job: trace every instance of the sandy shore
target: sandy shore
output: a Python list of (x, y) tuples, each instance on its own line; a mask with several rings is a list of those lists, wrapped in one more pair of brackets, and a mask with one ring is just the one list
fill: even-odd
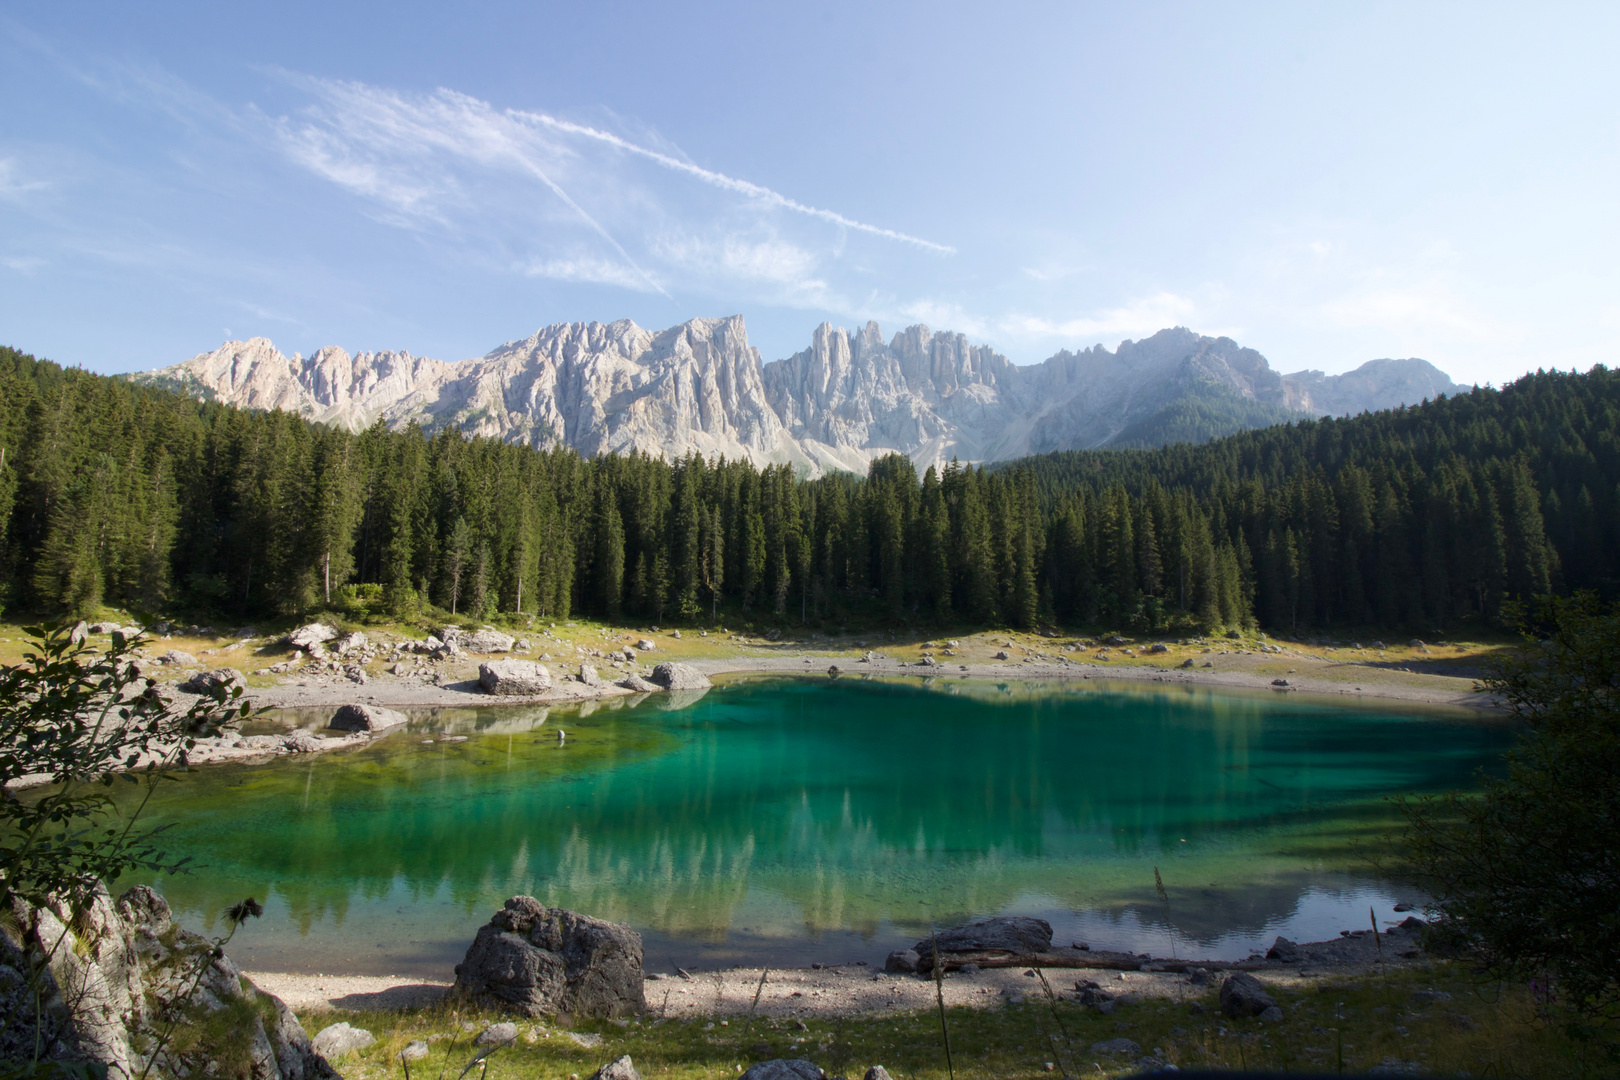
[[(757, 1015), (802, 1018), (919, 1010), (936, 1006), (935, 985), (930, 977), (888, 973), (860, 964), (790, 969), (733, 968), (717, 971), (649, 974), (645, 987), (646, 1008), (652, 1017), (740, 1017), (755, 1011), (754, 1000), (758, 991)], [(255, 985), (278, 996), (299, 1012), (331, 1009), (382, 1011), (429, 1007), (449, 997), (452, 983), (388, 976), (314, 975), (248, 972)], [(1375, 970), (1383, 963), (1391, 969), (1427, 961), (1417, 952), (1416, 932), (1391, 927), (1376, 944), (1367, 930), (1331, 941), (1297, 946), (1302, 960), (1292, 963), (1257, 960), (1242, 967), (1261, 973), (1270, 986), (1287, 989)], [(1185, 994), (1189, 979), (1188, 960), (1142, 959), (1140, 968), (1175, 967), (1175, 971), (1045, 968), (1046, 984), (1058, 997), (1074, 997), (1077, 982), (1089, 979), (1114, 996), (1173, 997)], [(1032, 969), (1021, 966), (948, 972), (942, 983), (947, 1006), (989, 1007), (1006, 999), (1043, 998), (1047, 991)], [(1211, 976), (1230, 965), (1207, 961)]]

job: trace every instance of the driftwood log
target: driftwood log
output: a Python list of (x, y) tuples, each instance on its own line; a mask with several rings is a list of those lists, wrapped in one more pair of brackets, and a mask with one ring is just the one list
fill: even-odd
[[(948, 972), (970, 963), (982, 968), (1008, 968), (1013, 967), (1133, 971), (1184, 972), (1196, 968), (1208, 970), (1263, 970), (1269, 965), (1253, 961), (1183, 961), (1171, 959), (1149, 958), (1114, 952), (1068, 949), (1033, 953), (1016, 953), (1002, 950), (941, 953), (943, 969)], [(924, 958), (924, 963), (919, 966), (919, 972), (932, 972), (931, 958)]]

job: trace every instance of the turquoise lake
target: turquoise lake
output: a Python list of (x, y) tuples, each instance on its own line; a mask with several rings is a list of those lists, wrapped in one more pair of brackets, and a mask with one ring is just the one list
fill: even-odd
[[(228, 904), (252, 894), (267, 912), (239, 933), (230, 951), (247, 970), (400, 974), (447, 978), (481, 923), (515, 893), (632, 925), (645, 937), (648, 969), (873, 961), (940, 926), (985, 914), (1033, 914), (1052, 921), (1060, 944), (1237, 958), (1281, 935), (1312, 941), (1385, 918), (1408, 893), (1373, 872), (1381, 832), (1394, 822), (1386, 795), (1468, 787), (1513, 741), (1510, 729), (1477, 716), (1254, 694), (1077, 682), (1044, 684), (845, 679), (743, 679), (698, 692), (559, 709), (512, 707), (418, 713), (409, 727), (353, 751), (195, 770), (160, 788), (147, 813), (170, 827), (164, 846), (206, 868), (157, 883), (191, 926), (212, 926)], [(1156, 866), (1170, 894), (1168, 914), (1153, 891)]]

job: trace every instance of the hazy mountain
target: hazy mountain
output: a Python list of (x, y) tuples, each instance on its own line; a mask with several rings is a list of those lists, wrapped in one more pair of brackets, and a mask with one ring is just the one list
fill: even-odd
[(1311, 415), (1343, 415), (1413, 403), (1462, 389), (1425, 360), (1375, 360), (1337, 377), (1311, 370), (1282, 376), (1255, 350), (1176, 327), (1111, 350), (1062, 351), (1039, 364), (1021, 367), (957, 334), (912, 325), (885, 342), (875, 322), (853, 333), (822, 323), (808, 349), (765, 365), (749, 342), (741, 315), (722, 319), (696, 319), (654, 334), (630, 322), (557, 324), (496, 348), (482, 358), (451, 363), (389, 351), (352, 354), (334, 346), (286, 358), (265, 338), (229, 343), (172, 367), (132, 376), (134, 380), (244, 407), (278, 409), (357, 430), (379, 419), (396, 428), (413, 420), (430, 429), (458, 423), (466, 432), (545, 446), (563, 444), (586, 454), (637, 450), (668, 458), (689, 452), (793, 463), (815, 473), (832, 468), (863, 471), (870, 459), (893, 450), (907, 453), (922, 466), (951, 459), (985, 462), (1062, 449), (1192, 442)]

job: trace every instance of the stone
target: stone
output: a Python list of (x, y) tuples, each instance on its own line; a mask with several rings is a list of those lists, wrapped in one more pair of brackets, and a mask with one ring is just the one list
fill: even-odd
[(1258, 1019), (1264, 1023), (1278, 1023), (1283, 1021), (1285, 1013), (1279, 1006), (1274, 1005), (1265, 1009), (1259, 1014)]
[(1128, 644), (1127, 639), (1119, 635), (1112, 635), (1106, 639), (1105, 643), (1110, 646), (1116, 647), (1120, 647)]
[(1220, 1008), (1225, 1015), (1233, 1017), (1257, 1016), (1277, 1004), (1259, 980), (1244, 972), (1232, 972), (1221, 983), (1219, 994)]
[(1153, 654), (1163, 654), (1169, 652), (1169, 646), (1163, 643), (1154, 643), (1146, 652)]
[(910, 949), (890, 951), (885, 961), (884, 970), (891, 973), (914, 973), (918, 970), (920, 962), (920, 955), (916, 950)]
[(483, 654), (512, 651), (515, 644), (515, 638), (488, 627), (466, 635), (455, 642), (461, 649), (468, 653)]
[(455, 967), (457, 994), (494, 1008), (511, 1010), (530, 1017), (568, 1013), (575, 1017), (616, 1019), (633, 1015), (645, 1008), (641, 936), (628, 927), (562, 909), (546, 907), (530, 896), (512, 897), (478, 933), (463, 962)]
[(642, 638), (635, 643), (635, 649), (642, 651), (650, 651), (656, 649), (656, 643), (649, 639)]
[(1277, 678), (1272, 680), (1270, 685), (1274, 687), (1285, 688), (1290, 685), (1287, 679), (1283, 678)]
[(242, 672), (233, 668), (219, 668), (200, 672), (188, 680), (177, 685), (177, 689), (186, 693), (201, 695), (213, 693), (216, 688), (223, 687), (228, 694), (232, 688), (239, 687), (246, 691), (246, 680)]
[(826, 1074), (817, 1066), (805, 1059), (772, 1059), (755, 1064), (741, 1074), (740, 1080), (826, 1080)]
[(676, 640), (680, 640), (682, 638), (682, 634), (680, 630), (676, 629), (671, 632), (671, 637)]
[(1411, 932), (1418, 932), (1426, 929), (1428, 925), (1425, 921), (1414, 916), (1409, 916), (1396, 925), (1399, 929)]
[(635, 674), (631, 674), (618, 681), (616, 685), (625, 689), (640, 693), (660, 692), (663, 688)]
[(872, 1065), (864, 1075), (863, 1080), (891, 1080), (890, 1075), (882, 1065)]
[(325, 749), (323, 740), (304, 733), (298, 733), (284, 738), (281, 744), (288, 750), (295, 753), (309, 753), (320, 752)]
[(357, 1050), (363, 1049), (375, 1043), (375, 1038), (368, 1030), (353, 1027), (347, 1022), (339, 1022), (324, 1028), (313, 1037), (310, 1044), (315, 1051), (328, 1059), (340, 1058)]
[(170, 650), (157, 657), (157, 661), (162, 664), (183, 667), (197, 666), (200, 662), (196, 657), (189, 653), (179, 650)]
[(409, 718), (403, 713), (376, 705), (358, 704), (348, 704), (339, 708), (329, 721), (328, 727), (339, 730), (357, 732), (376, 733), (408, 723)]
[(69, 641), (71, 645), (82, 645), (86, 642), (89, 635), (89, 627), (86, 621), (80, 620), (72, 626), (69, 632)]
[[(313, 1050), (303, 1030), (282, 1001), (257, 989), (213, 943), (176, 925), (162, 896), (148, 886), (136, 886), (114, 901), (104, 887), (98, 887), (83, 910), (73, 914), (65, 905), (34, 908), (19, 902), (8, 910), (0, 946), (0, 1061), (13, 1066), (30, 1059), (38, 1045), (49, 1075), (85, 1075), (75, 1064), (90, 1066), (87, 1074), (129, 1079), (142, 1073), (141, 1048), (153, 1048), (168, 1027), (167, 1016), (180, 1009), (197, 1027), (182, 1056), (170, 1046), (156, 1055), (151, 1075), (242, 1076), (257, 1080), (338, 1080), (336, 1072)], [(48, 959), (36, 985), (46, 1009), (36, 1013), (32, 994), (20, 1001), (15, 991), (26, 984), (30, 953)]]
[[(936, 935), (941, 953), (991, 951), (1004, 951), (1018, 954), (1047, 951), (1051, 948), (1052, 930), (1050, 924), (1044, 920), (1026, 917), (993, 917), (946, 929)], [(934, 938), (920, 940), (913, 948), (920, 955), (920, 970), (931, 970)]]
[(429, 1054), (429, 1046), (427, 1042), (420, 1040), (413, 1040), (400, 1051), (399, 1057), (404, 1061), (415, 1061), (424, 1059)]
[(643, 1080), (635, 1066), (630, 1055), (622, 1056), (602, 1066), (592, 1074), (590, 1080)]
[(1266, 958), (1287, 963), (1298, 962), (1301, 958), (1298, 946), (1288, 939), (1278, 936), (1273, 944), (1266, 953)]
[(498, 1046), (514, 1042), (518, 1034), (516, 1023), (511, 1022), (501, 1022), (486, 1027), (474, 1040), (474, 1046)]
[(522, 696), (544, 694), (552, 689), (552, 680), (549, 671), (539, 664), (532, 661), (509, 659), (479, 664), (479, 686), (487, 693), (499, 696)]
[(286, 636), (286, 643), (293, 648), (306, 650), (316, 645), (322, 645), (339, 637), (339, 633), (336, 628), (322, 622), (315, 622), (298, 628)]
[(332, 649), (340, 655), (353, 651), (365, 649), (369, 643), (367, 636), (363, 632), (355, 631), (337, 638), (332, 644)]
[(110, 622), (101, 621), (88, 625), (88, 632), (92, 634), (101, 635), (108, 635), (121, 629), (120, 623)]
[(708, 678), (687, 664), (671, 662), (664, 662), (655, 666), (649, 680), (668, 690), (686, 690), (711, 688), (712, 684)]
[(1129, 1039), (1121, 1037), (1092, 1043), (1090, 1049), (1092, 1053), (1111, 1055), (1134, 1055), (1142, 1052), (1139, 1044)]
[(581, 664), (579, 670), (577, 678), (581, 684), (592, 687), (600, 687), (606, 685), (594, 666), (589, 664)]
[(1009, 655), (1005, 650), (999, 651), (995, 654), (994, 659), (1001, 661), (1011, 660)]

